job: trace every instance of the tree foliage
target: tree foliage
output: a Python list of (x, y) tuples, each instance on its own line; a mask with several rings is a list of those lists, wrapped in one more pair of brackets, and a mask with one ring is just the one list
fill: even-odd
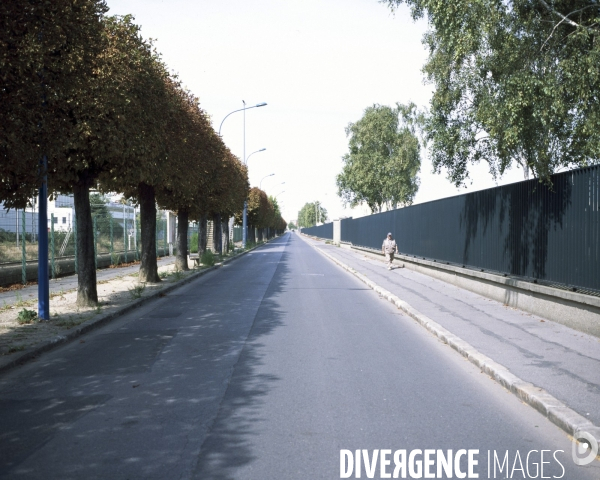
[(465, 0), (449, 2), (433, 0), (382, 0), (393, 8), (404, 2), (411, 6), (414, 19), (427, 16), (430, 28), (423, 40), (429, 49), (429, 58), (424, 68), (427, 79), (435, 88), (431, 104), (431, 111), (425, 128), (427, 137), (432, 143), (432, 160), (436, 171), (447, 169), (449, 177), (457, 186), (467, 181), (469, 164), (486, 160), (494, 177), (501, 175), (515, 162), (547, 183), (551, 174), (561, 167), (583, 166), (596, 163), (600, 155), (600, 6), (596, 0)]
[(301, 209), (298, 213), (298, 227), (310, 227), (314, 226), (318, 223), (325, 223), (328, 219), (327, 210), (321, 206), (320, 202), (313, 202), (311, 203), (306, 203)]
[(373, 212), (381, 211), (383, 205), (389, 209), (411, 204), (418, 189), (419, 183), (417, 175), (420, 168), (420, 146), (414, 130), (419, 117), (414, 104), (405, 105), (397, 104), (395, 108), (378, 105), (368, 107), (359, 121), (348, 125), (346, 132), (349, 137), (349, 153), (343, 156), (343, 169), (336, 179), (338, 193), (344, 203), (353, 207), (365, 202)]
[(141, 281), (158, 281), (155, 250), (156, 204), (185, 214), (185, 229), (178, 233), (178, 238), (187, 238), (187, 217), (197, 218), (210, 213), (226, 217), (241, 209), (248, 192), (247, 169), (231, 153), (211, 126), (210, 120), (193, 94), (182, 87), (177, 77), (170, 74), (151, 41), (145, 40), (130, 16), (105, 17), (107, 6), (100, 0), (17, 1), (0, 3), (0, 144), (0, 199), (6, 206), (22, 208), (40, 186), (39, 161), (44, 154), (48, 157), (48, 193), (74, 193), (77, 220), (78, 304), (93, 305), (97, 302), (92, 223), (93, 212), (90, 204), (89, 187), (121, 193), (139, 203), (142, 237)]
[[(276, 230), (285, 230), (286, 222), (281, 216), (277, 202), (272, 197), (268, 197), (265, 192), (254, 186), (248, 193), (247, 221), (249, 226), (260, 229), (268, 228)], [(235, 216), (236, 224), (242, 225), (242, 212), (240, 209)]]
[[(108, 9), (104, 1), (92, 0), (57, 0), (50, 2), (21, 0), (0, 2), (0, 159), (0, 199), (9, 207), (23, 208), (39, 185), (39, 162), (44, 154), (48, 157), (50, 170), (67, 160), (73, 165), (72, 171), (76, 171), (84, 160), (73, 154), (90, 145), (90, 133), (95, 129), (100, 117), (95, 107), (97, 80), (97, 60), (106, 47), (102, 17)], [(64, 181), (73, 181), (72, 173)], [(58, 186), (55, 182), (49, 186), (50, 190)], [(95, 146), (100, 149), (108, 142)]]

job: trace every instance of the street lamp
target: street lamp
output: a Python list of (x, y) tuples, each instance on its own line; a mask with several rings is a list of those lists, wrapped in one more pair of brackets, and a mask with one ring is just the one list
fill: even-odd
[(224, 117), (220, 125), (219, 130), (219, 136), (220, 134), (222, 125), (226, 118), (232, 114), (240, 111), (244, 111), (249, 109), (254, 108), (265, 106), (268, 104), (266, 103), (260, 103), (250, 107), (245, 107), (245, 101), (243, 101), (244, 105), (244, 108), (232, 111)]
[(259, 189), (262, 189), (262, 181), (266, 178), (272, 176), (274, 176), (274, 173), (270, 173), (272, 174), (267, 175), (261, 179), (261, 181), (259, 183)]
[[(243, 155), (244, 163), (246, 166), (247, 160), (252, 154), (250, 154), (247, 159), (245, 152), (245, 111), (248, 109), (260, 107), (268, 105), (264, 102), (246, 108), (246, 102), (242, 100), (244, 106), (242, 109), (238, 109), (231, 112), (224, 117), (220, 125), (219, 130), (219, 136), (221, 129), (222, 125), (226, 118), (232, 114), (240, 111), (244, 111), (243, 130)], [(243, 216), (242, 248), (245, 248), (247, 239), (247, 199), (244, 203)], [(262, 149), (261, 151), (266, 149)]]
[(248, 155), (248, 156), (245, 160), (244, 164), (247, 165), (247, 162), (252, 155), (256, 153), (261, 152), (266, 150), (266, 148), (263, 148), (256, 151), (255, 151)]
[(278, 196), (283, 193), (285, 193), (285, 191), (282, 191), (280, 192), (276, 195), (274, 197), (276, 200), (277, 196)]

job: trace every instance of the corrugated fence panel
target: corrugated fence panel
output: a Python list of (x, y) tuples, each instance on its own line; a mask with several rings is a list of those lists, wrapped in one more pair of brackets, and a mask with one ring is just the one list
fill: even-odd
[(301, 229), (301, 233), (308, 235), (326, 239), (333, 239), (333, 223), (327, 223), (325, 224)]
[[(579, 289), (600, 291), (600, 165), (552, 175), (552, 188), (542, 185), (535, 179), (416, 205), (409, 207), (359, 218), (341, 220), (341, 241), (379, 250), (387, 233), (391, 231), (397, 241), (400, 252), (406, 255), (503, 273), (551, 284), (558, 284)], [(302, 229), (304, 233), (324, 238), (333, 238), (332, 223), (309, 229)]]

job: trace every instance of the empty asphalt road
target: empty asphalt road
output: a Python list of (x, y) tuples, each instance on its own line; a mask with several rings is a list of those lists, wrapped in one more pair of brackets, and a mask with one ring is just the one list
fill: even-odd
[[(74, 342), (0, 377), (0, 477), (42, 479), (340, 479), (340, 451), (365, 450), (360, 462), (361, 478), (369, 478), (367, 471), (375, 450), (391, 450), (384, 458), (392, 463), (382, 473), (394, 474), (394, 451), (400, 464), (405, 458), (407, 479), (411, 457), (415, 479), (426, 449), (440, 450), (456, 459), (458, 450), (471, 451), (473, 478), (543, 478), (563, 478), (571, 480), (600, 479), (598, 463), (577, 468), (571, 458), (571, 443), (563, 432), (505, 390), (349, 274), (322, 256), (295, 234), (288, 234)], [(428, 478), (455, 478), (468, 471), (466, 451), (452, 477), (436, 476)], [(434, 452), (430, 469), (435, 475), (439, 460)], [(380, 478), (380, 451), (373, 478)], [(349, 478), (356, 478), (357, 466)]]

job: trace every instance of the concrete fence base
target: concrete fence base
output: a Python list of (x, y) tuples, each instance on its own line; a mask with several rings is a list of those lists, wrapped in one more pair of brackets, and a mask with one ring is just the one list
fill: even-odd
[[(4, 287), (10, 285), (22, 283), (22, 266), (19, 264), (12, 264), (8, 265), (0, 265), (0, 286)], [(55, 273), (57, 278), (69, 275), (76, 273), (75, 268), (75, 258), (72, 256), (55, 260)], [(37, 281), (38, 277), (38, 262), (27, 262), (26, 269), (26, 273), (27, 281)], [(97, 256), (97, 269), (108, 268), (112, 263), (112, 259), (110, 254), (102, 254)], [(128, 252), (128, 262), (134, 261), (135, 252)], [(120, 258), (123, 263), (124, 260), (124, 254), (120, 253)], [(52, 278), (52, 271), (49, 265), (49, 277)]]

